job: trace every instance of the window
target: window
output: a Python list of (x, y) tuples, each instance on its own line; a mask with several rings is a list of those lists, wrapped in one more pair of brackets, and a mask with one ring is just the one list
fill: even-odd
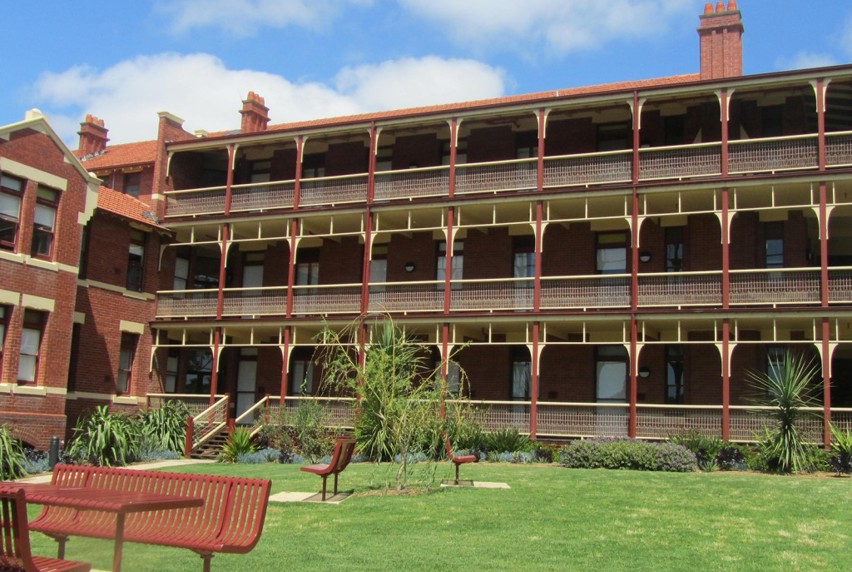
[[(456, 155), (456, 164), (463, 164), (467, 162), (467, 139), (459, 139), (457, 144)], [(446, 166), (450, 165), (451, 150), (450, 141), (444, 141), (442, 144), (442, 156), (441, 165)]]
[(209, 394), (211, 381), (212, 369), (212, 352), (208, 349), (197, 348), (190, 351), (186, 367), (185, 388), (185, 393), (196, 394)]
[(785, 359), (786, 349), (784, 346), (776, 345), (767, 346), (767, 375), (771, 378), (777, 380), (783, 379), (785, 374)]
[(138, 335), (123, 332), (121, 336), (121, 341), (119, 359), (118, 374), (116, 380), (116, 391), (120, 394), (125, 394), (129, 392), (132, 375), (133, 364), (138, 340)]
[[(535, 275), (535, 242), (534, 237), (516, 237), (513, 241), (513, 278), (533, 278)], [(533, 282), (529, 280), (524, 280), (516, 283), (516, 286), (525, 287), (533, 287)]]
[(139, 198), (141, 181), (141, 173), (137, 172), (131, 173), (124, 173), (123, 188), (124, 194), (137, 198)]
[(31, 254), (35, 256), (47, 258), (51, 257), (54, 237), (57, 206), (60, 195), (58, 191), (41, 186), (37, 190), (37, 201), (35, 209)]
[(596, 236), (596, 272), (599, 274), (622, 274), (627, 272), (627, 234), (623, 232), (615, 232), (611, 233), (601, 233)]
[(664, 144), (668, 146), (684, 144), (684, 139), (685, 127), (684, 116), (669, 116), (664, 118)]
[(529, 353), (525, 348), (513, 348), (512, 355), (512, 400), (519, 400), (524, 401), (530, 399), (531, 377), (531, 363)]
[(291, 395), (309, 395), (312, 393), (314, 373), (314, 365), (309, 348), (296, 348), (293, 353), (290, 371), (290, 389)]
[(20, 213), (21, 200), (24, 189), (24, 181), (4, 174), (0, 176), (0, 248), (15, 251), (16, 245)]
[(668, 345), (666, 348), (666, 389), (665, 402), (671, 404), (681, 404), (684, 400), (684, 355), (683, 346), (679, 345)]
[[(457, 289), (461, 289), (462, 285), (456, 282), (463, 278), (463, 268), (464, 264), (463, 247), (463, 241), (454, 241), (452, 257), (452, 273), (451, 280), (453, 283), (452, 288)], [(443, 283), (446, 277), (447, 255), (447, 246), (445, 241), (439, 242), (439, 251), (437, 261), (436, 278), (439, 282), (437, 286), (439, 290), (444, 288)]]
[(69, 361), (67, 391), (72, 392), (76, 391), (76, 384), (78, 372), (80, 348), (80, 341), (82, 329), (82, 324), (78, 323), (74, 323), (72, 327), (71, 350)]
[(189, 258), (177, 257), (175, 261), (175, 267), (173, 283), (173, 290), (186, 290), (189, 276)]
[(165, 377), (164, 384), (164, 391), (167, 393), (176, 393), (177, 389), (177, 379), (179, 368), (179, 351), (174, 349), (170, 349), (167, 356)]
[(40, 345), (42, 340), (44, 326), (46, 319), (46, 313), (34, 310), (26, 309), (24, 312), (24, 319), (21, 337), (21, 345), (18, 372), (18, 379), (19, 383), (34, 383), (37, 377)]
[[(596, 350), (596, 393), (598, 402), (625, 403), (627, 393), (628, 355), (623, 346), (598, 346)], [(609, 415), (611, 411), (604, 410)]]
[(84, 279), (87, 277), (88, 258), (90, 234), (89, 226), (87, 225), (83, 227), (80, 248), (80, 255), (78, 273), (79, 278)]
[(297, 255), (295, 284), (299, 286), (319, 285), (319, 250), (315, 248), (310, 248), (298, 251)]
[(631, 135), (632, 131), (629, 123), (619, 123), (615, 124), (599, 125), (597, 131), (597, 151), (601, 152), (622, 150), (626, 150), (632, 148), (632, 142)]
[(7, 328), (8, 317), (10, 313), (9, 309), (5, 306), (0, 305), (0, 375), (2, 375), (2, 369), (5, 340), (5, 335)]
[(127, 290), (142, 291), (144, 281), (143, 266), (144, 268), (145, 233), (137, 230), (131, 230), (128, 257), (128, 265), (126, 285)]
[(784, 252), (783, 223), (769, 223), (765, 225), (765, 268), (784, 268)]
[(665, 229), (666, 267), (666, 272), (679, 272), (683, 271), (683, 254), (684, 250), (683, 235), (683, 227), (670, 227)]
[(250, 168), (249, 183), (257, 183), (268, 182), (271, 180), (272, 160), (261, 160), (259, 161), (254, 161), (250, 163)]
[(325, 154), (319, 154), (310, 154), (304, 156), (302, 171), (302, 179), (308, 178), (325, 177)]

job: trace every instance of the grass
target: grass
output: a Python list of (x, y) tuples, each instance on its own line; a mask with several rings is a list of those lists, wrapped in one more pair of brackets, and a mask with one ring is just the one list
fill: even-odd
[[(213, 570), (277, 571), (286, 569), (307, 570), (538, 570), (847, 570), (852, 548), (849, 508), (852, 504), (852, 479), (722, 472), (682, 474), (563, 469), (556, 466), (481, 464), (463, 467), (462, 478), (509, 483), (511, 490), (464, 489), (433, 489), (405, 495), (386, 494), (382, 483), (392, 482), (396, 467), (387, 465), (353, 464), (341, 475), (341, 489), (355, 489), (356, 495), (338, 506), (304, 503), (270, 504), (263, 535), (257, 547), (247, 555), (215, 555)], [(199, 465), (185, 468), (189, 472), (272, 478), (274, 491), (318, 491), (321, 479), (288, 465)], [(124, 570), (129, 571), (201, 570), (201, 559), (187, 550), (129, 544), (125, 545)], [(112, 543), (74, 537), (68, 544), (67, 558), (92, 562), (97, 569), (111, 568)], [(425, 470), (420, 464), (420, 478), (449, 478), (453, 468), (444, 462)], [(55, 542), (33, 532), (33, 547), (36, 554), (55, 555)]]

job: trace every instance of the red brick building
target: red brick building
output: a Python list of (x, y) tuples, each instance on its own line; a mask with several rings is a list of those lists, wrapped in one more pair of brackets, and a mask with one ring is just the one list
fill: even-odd
[[(252, 92), (243, 103), (241, 129), (230, 133), (186, 133), (177, 117), (161, 114), (157, 141), (109, 147), (103, 122), (90, 117), (80, 130), (82, 163), (109, 186), (92, 219), (85, 278), (79, 281), (76, 309), (88, 321), (78, 327), (81, 344), (101, 357), (77, 358), (73, 406), (101, 400), (138, 405), (146, 395), (163, 392), (222, 404), (222, 415), (249, 421), (254, 404), (291, 404), (322, 391), (314, 337), (324, 325), (342, 326), (388, 313), (431, 351), (436, 363), (455, 350), (487, 427), (510, 426), (540, 437), (565, 438), (600, 434), (663, 438), (686, 428), (749, 441), (763, 421), (750, 410), (748, 371), (766, 371), (786, 348), (814, 356), (822, 368), (821, 402), (807, 428), (814, 440), (826, 439), (826, 420), (852, 425), (852, 234), (852, 65), (743, 77), (741, 12), (734, 1), (706, 6), (699, 25), (700, 73), (430, 107), (275, 125), (262, 97)], [(123, 288), (125, 258), (144, 242), (142, 291)], [(130, 383), (118, 389), (121, 350), (136, 347)], [(134, 196), (119, 209), (103, 198)], [(106, 339), (101, 350), (83, 340)], [(454, 386), (458, 371), (452, 366), (446, 373)]]

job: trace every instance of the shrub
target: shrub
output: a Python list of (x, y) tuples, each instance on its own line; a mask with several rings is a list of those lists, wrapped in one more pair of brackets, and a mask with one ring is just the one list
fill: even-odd
[(268, 447), (257, 451), (246, 453), (238, 455), (236, 462), (242, 464), (255, 464), (278, 463), (282, 462), (282, 452), (276, 449)]
[(233, 463), (239, 462), (240, 456), (255, 452), (257, 448), (252, 439), (251, 433), (244, 427), (239, 427), (232, 432), (223, 448), (218, 459), (222, 462)]
[(169, 400), (160, 408), (140, 412), (137, 417), (141, 439), (148, 444), (148, 449), (154, 451), (172, 451), (176, 453), (182, 453), (184, 449), (187, 426), (187, 419), (190, 413), (185, 403), (174, 400)]
[(838, 474), (852, 474), (852, 430), (841, 431), (837, 426), (832, 424), (831, 429), (833, 440), (831, 449), (833, 454), (829, 461), (832, 470)]
[(137, 457), (138, 431), (131, 418), (123, 414), (111, 414), (107, 405), (95, 407), (94, 412), (87, 416), (79, 418), (73, 430), (74, 437), (69, 450), (69, 455), (77, 461), (102, 466), (123, 466)]
[(312, 400), (302, 400), (297, 406), (289, 419), (293, 430), (292, 434), (294, 450), (313, 464), (323, 457), (332, 453), (339, 431), (334, 429), (329, 429), (329, 415), (320, 403)]
[(630, 440), (590, 440), (574, 442), (560, 450), (560, 463), (567, 468), (595, 468), (682, 472), (690, 472), (697, 469), (697, 462), (694, 454), (683, 446), (673, 443), (653, 443)]
[(40, 451), (30, 448), (24, 448), (25, 461), (24, 468), (27, 474), (36, 474), (50, 471), (48, 452)]
[(723, 447), (724, 443), (719, 437), (706, 435), (694, 429), (686, 432), (677, 434), (671, 438), (671, 442), (683, 446), (691, 451), (696, 457), (699, 469), (706, 471), (713, 471), (717, 466), (717, 459), (719, 452)]
[(546, 444), (537, 446), (534, 451), (536, 461), (543, 463), (553, 463), (558, 453), (558, 448), (554, 445)]
[(520, 434), (516, 429), (505, 428), (485, 434), (484, 444), (487, 451), (499, 453), (502, 452), (531, 451), (534, 447), (534, 443), (530, 440), (528, 436)]
[(744, 445), (729, 443), (725, 443), (716, 455), (716, 465), (722, 470), (730, 471), (731, 470), (748, 470), (751, 465), (753, 454), (750, 448)]
[(0, 480), (12, 480), (23, 477), (27, 472), (25, 467), (27, 459), (24, 453), (22, 443), (17, 439), (13, 437), (9, 429), (4, 426), (0, 426)]

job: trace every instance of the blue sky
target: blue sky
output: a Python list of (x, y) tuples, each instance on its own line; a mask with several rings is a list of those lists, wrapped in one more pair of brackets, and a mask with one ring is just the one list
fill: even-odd
[[(698, 25), (705, 1), (701, 0), (75, 0), (29, 0), (4, 9), (3, 96), (0, 100), (0, 125), (22, 120), (27, 109), (39, 107), (73, 148), (80, 120), (89, 112), (105, 120), (113, 144), (155, 138), (158, 111), (165, 110), (185, 119), (185, 128), (213, 131), (239, 127), (241, 101), (251, 89), (265, 97), (273, 123), (688, 73), (698, 72)], [(738, 0), (745, 21), (744, 66), (747, 74), (852, 62), (852, 3), (847, 0)]]

